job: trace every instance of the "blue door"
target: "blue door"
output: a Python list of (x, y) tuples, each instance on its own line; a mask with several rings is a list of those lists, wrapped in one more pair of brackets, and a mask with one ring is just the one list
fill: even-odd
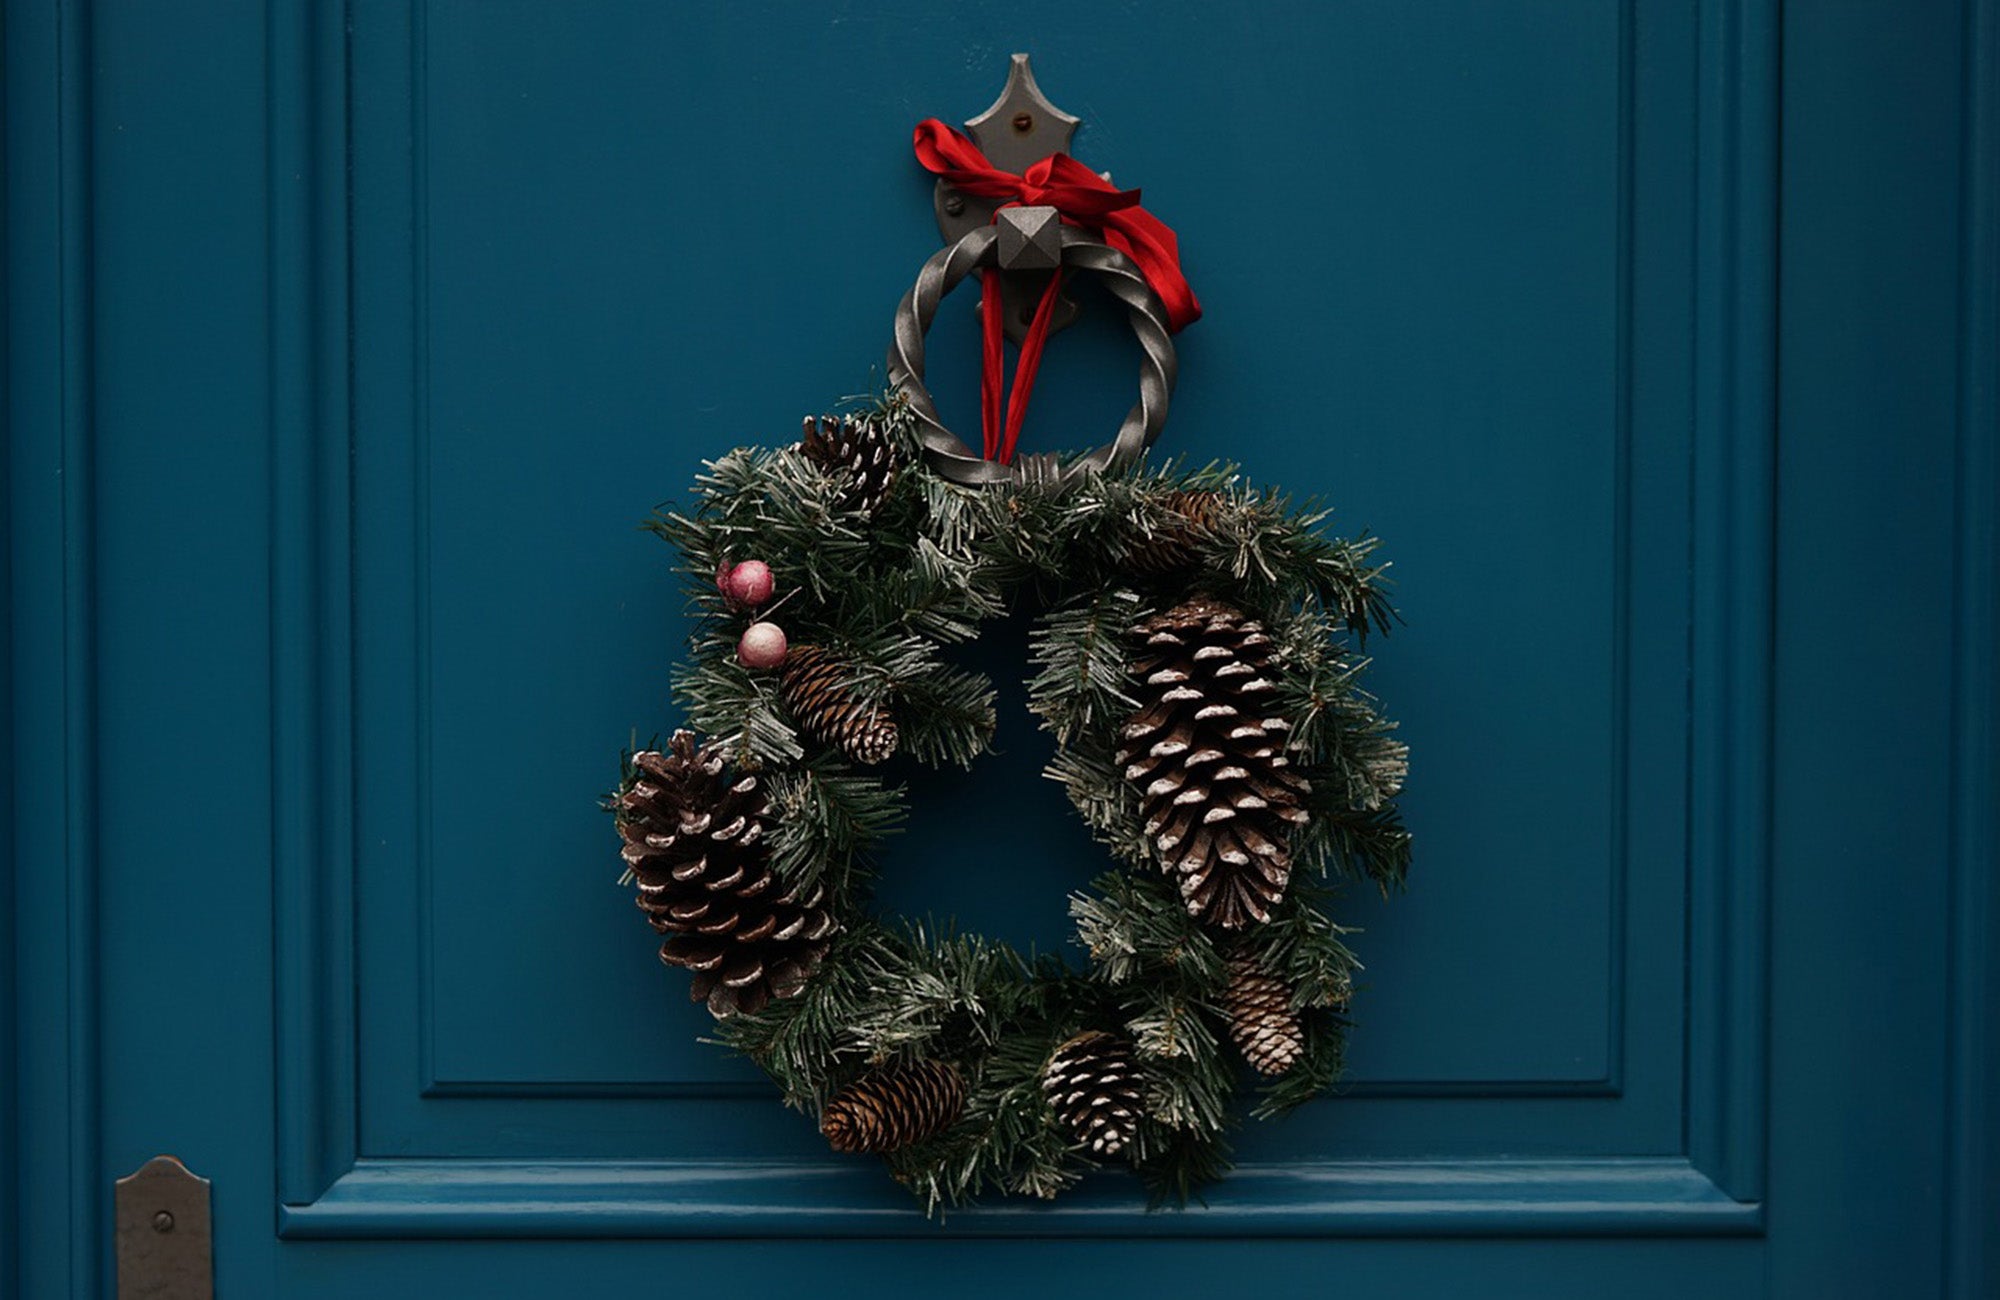
[[(1763, 0), (1260, 4), (668, 5), (641, 0), (151, 4), (8, 0), (5, 9), (8, 791), (0, 1293), (23, 1298), (114, 1295), (112, 1181), (165, 1152), (212, 1181), (218, 1297), (763, 1295), (1974, 1296), (1999, 1294), (1994, 850), (2000, 21), (1993, 1), (1786, 6)], [(981, 110), (1019, 49), (1082, 125), (1075, 147), (1174, 225), (1207, 316), (1181, 337), (1182, 380), (1161, 448), (1329, 501), (1339, 530), (1381, 534), (1407, 625), (1376, 645), (1372, 680), (1416, 755), (1405, 808), (1417, 849), (1407, 893), (1340, 900), (1366, 971), (1340, 1095), (1241, 1134), (1238, 1172), (1188, 1211), (1148, 1213), (1136, 1184), (1107, 1176), (1053, 1207), (1001, 1203), (932, 1223), (874, 1167), (836, 1155), (708, 1032), (634, 917), (598, 797), (623, 744), (674, 724), (667, 679), (686, 631), (668, 555), (634, 526), (729, 447), (793, 437), (800, 415), (877, 386), (894, 303), (939, 241), (910, 127)], [(1065, 900), (1100, 864), (1053, 784), (1018, 694), (1001, 696), (1000, 755), (966, 781), (929, 780), (887, 870), (885, 906), (1060, 950)], [(1040, 451), (1102, 443), (1128, 402), (1135, 353), (1114, 312), (1055, 338), (1023, 442)], [(932, 331), (930, 386), (959, 428), (976, 423), (976, 329), (968, 290)], [(963, 825), (999, 802), (1013, 838), (968, 844)], [(1012, 674), (1025, 648), (1004, 625), (982, 653)]]

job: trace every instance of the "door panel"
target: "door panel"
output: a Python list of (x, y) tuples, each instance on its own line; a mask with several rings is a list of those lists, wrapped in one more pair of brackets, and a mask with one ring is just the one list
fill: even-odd
[[(1551, 5), (1528, 23), (1482, 6), (1442, 7), (1413, 21), (1389, 7), (1305, 17), (1259, 92), (1218, 108), (1201, 98), (1102, 104), (1103, 133), (1159, 138), (1107, 163), (1140, 177), (1183, 230), (1222, 331), (1190, 332), (1169, 451), (1241, 458), (1248, 471), (1331, 497), (1350, 527), (1384, 531), (1410, 587), (1411, 630), (1383, 655), (1381, 685), (1427, 753), (1424, 799), (1453, 810), (1425, 832), (1453, 902), (1412, 920), (1371, 960), (1370, 1031), (1357, 1038), (1356, 1079), (1372, 1085), (1602, 1087), (1614, 1068), (1611, 917), (1627, 756), (1622, 658), (1635, 602), (1685, 624), (1685, 590), (1631, 591), (1628, 548), (1628, 215), (1620, 207), (1626, 86), (1617, 9)], [(535, 749), (540, 761), (488, 775), (493, 851), (438, 853), (436, 798), (417, 810), (433, 913), (428, 1038), (436, 1078), (463, 1082), (715, 1083), (750, 1078), (694, 1044), (700, 1013), (676, 1008), (660, 1034), (632, 1034), (615, 995), (649, 980), (644, 945), (584, 944), (618, 900), (548, 866), (601, 856), (596, 823), (564, 802), (605, 782), (604, 741), (661, 726), (663, 667), (683, 634), (659, 553), (630, 529), (658, 499), (683, 491), (698, 457), (790, 434), (794, 411), (864, 386), (886, 338), (885, 312), (936, 238), (901, 140), (910, 87), (829, 91), (821, 70), (872, 68), (882, 38), (804, 25), (777, 36), (749, 20), (689, 21), (660, 7), (432, 4), (416, 33), (415, 327), (421, 359), (412, 423), (373, 427), (384, 460), (420, 475), (420, 533), (384, 563), (416, 569), (418, 699), (427, 790), (446, 791), (464, 755)], [(1160, 60), (1159, 77), (1204, 86), (1268, 47), (1260, 25), (1221, 20), (1196, 61), (1169, 21), (1154, 42), (1046, 73), (1132, 86), (1129, 65)], [(1089, 340), (1108, 384), (1072, 366), (1049, 376), (1041, 430), (1109, 426), (1131, 380), (1112, 319)], [(1321, 219), (1297, 251), (1241, 237), (1234, 197), (1290, 167), (1314, 171), (1284, 202)], [(1494, 831), (1561, 787), (1567, 833), (1496, 854)], [(759, 68), (754, 110), (721, 114), (703, 68)], [(1319, 139), (1257, 129), (1307, 104), (1335, 124)], [(1665, 519), (1686, 513), (1683, 469), (1644, 485)], [(1436, 655), (1473, 640), (1481, 662), (1437, 688)], [(1472, 550), (1432, 521), (1469, 517), (1505, 544)], [(1107, 48), (1118, 23), (1083, 24), (1058, 47)], [(1057, 903), (1080, 878), (1073, 859), (1033, 882)], [(962, 845), (923, 829), (908, 866)], [(1062, 944), (1068, 927), (1058, 904), (1028, 938)], [(1424, 111), (1451, 84), (1472, 118)], [(981, 68), (936, 91), (978, 101)], [(1684, 168), (1688, 141), (1665, 138), (1658, 168)], [(357, 537), (366, 556), (380, 513), (361, 501)], [(960, 19), (942, 16), (896, 42), (935, 40)], [(1523, 909), (1515, 882), (1532, 871), (1546, 897)], [(1018, 854), (954, 872), (1020, 873)], [(592, 966), (552, 982), (548, 962), (566, 955)], [(362, 263), (358, 276), (392, 283), (407, 271)], [(963, 417), (973, 385), (940, 381)], [(1525, 57), (1482, 57), (1503, 34)], [(403, 196), (363, 188), (364, 212)], [(1467, 968), (1512, 972), (1468, 989)], [(382, 627), (403, 613), (369, 608), (360, 619)], [(546, 958), (495, 963), (494, 947)], [(399, 144), (361, 138), (364, 159)], [(380, 345), (363, 321), (361, 362)], [(1673, 783), (1645, 782), (1670, 809)]]
[[(1411, 625), (1384, 646), (1377, 680), (1425, 764), (1408, 809), (1425, 849), (1417, 904), (1351, 899), (1369, 970), (1348, 1097), (1243, 1137), (1244, 1175), (1215, 1194), (1248, 1222), (1332, 1231), (1464, 1201), (1481, 1224), (1529, 1231), (1585, 1199), (1606, 1222), (1728, 1231), (1756, 1226), (1754, 1157), (1740, 1197), (1691, 1161), (1683, 1129), (1760, 1106), (1754, 1060), (1723, 1091), (1690, 1097), (1681, 1029), (1757, 1005), (1756, 968), (1695, 967), (1734, 944), (1729, 892), (1699, 883), (1738, 810), (1693, 800), (1690, 736), (1725, 727), (1705, 712), (1759, 689), (1718, 663), (1689, 700), (1693, 624), (1768, 556), (1707, 553), (1690, 573), (1691, 523), (1738, 485), (1734, 460), (1695, 474), (1688, 371), (1699, 346), (1690, 221), (1736, 224), (1760, 194), (1700, 192), (1688, 82), (1700, 56), (1692, 16), (1579, 5), (1508, 15), (1469, 5), (1411, 16), (1399, 5), (1299, 13), (1287, 55), (1261, 25), (1184, 13), (1119, 42), (1119, 22), (1046, 12), (1066, 59), (1043, 76), (1106, 86), (1096, 132), (1181, 229), (1216, 327), (1189, 332), (1170, 446), (1336, 502), (1347, 524), (1388, 536)], [(321, 672), (355, 688), (348, 712), (297, 705), (331, 730), (313, 748), (354, 754), (355, 862), (315, 861), (296, 907), (351, 888), (357, 1004), (310, 1016), (355, 1038), (300, 1049), (357, 1081), (356, 1173), (286, 1209), (287, 1232), (424, 1232), (445, 1210), (483, 1222), (532, 1201), (541, 1231), (606, 1232), (595, 1204), (615, 1195), (641, 1231), (694, 1231), (725, 1180), (744, 1229), (782, 1217), (929, 1233), (875, 1177), (826, 1155), (809, 1121), (775, 1112), (755, 1075), (699, 1041), (704, 1026), (635, 932), (592, 795), (608, 783), (611, 745), (666, 725), (665, 672), (684, 633), (663, 554), (631, 525), (735, 441), (785, 438), (800, 412), (860, 386), (879, 358), (885, 310), (934, 241), (921, 178), (903, 154), (911, 88), (862, 74), (833, 102), (826, 74), (946, 40), (960, 19), (939, 15), (889, 39), (868, 24), (780, 25), (654, 9), (435, 3), (407, 23), (395, 6), (356, 8), (354, 126), (354, 458), (310, 494), (348, 493), (352, 579), (316, 592), (353, 621)], [(1026, 716), (1002, 722), (1024, 756), (999, 792), (1054, 852), (962, 845), (931, 806), (886, 865), (906, 906), (934, 911), (924, 879), (983, 875), (1025, 903), (965, 919), (1063, 947), (1060, 901), (1098, 860), (1052, 790), (1036, 789)], [(1039, 396), (1045, 430), (1122, 404), (1130, 369), (1112, 321), (1066, 337)], [(1317, 218), (1293, 249), (1245, 235), (1241, 195), (1287, 170), (1286, 207)], [(1039, 1230), (1189, 1231), (1135, 1215), (1131, 1190), (1108, 1180), (1088, 1210), (1038, 1213)], [(523, 1161), (502, 1193), (464, 1185), (463, 1157)], [(993, 74), (975, 63), (924, 92), (976, 107)], [(1329, 1203), (1303, 1215), (1276, 1187), (1301, 1160)], [(922, 789), (941, 804), (995, 795), (985, 772)], [(1130, 73), (1135, 60), (1203, 92), (1159, 99)], [(721, 111), (728, 68), (756, 68), (754, 103)], [(933, 343), (946, 356), (973, 352), (964, 312)], [(1309, 106), (1332, 127), (1309, 135), (1270, 129)], [(1342, 1208), (1357, 1180), (1387, 1189), (1384, 1208)], [(1241, 94), (1219, 88), (1261, 58), (1272, 74)], [(835, 1188), (798, 1205), (799, 1180)]]

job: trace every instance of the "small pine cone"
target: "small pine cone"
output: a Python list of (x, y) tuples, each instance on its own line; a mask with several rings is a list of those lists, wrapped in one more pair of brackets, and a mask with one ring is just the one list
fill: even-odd
[(1138, 1066), (1130, 1043), (1122, 1037), (1102, 1031), (1086, 1031), (1064, 1042), (1051, 1056), (1044, 1069), (1043, 1091), (1056, 1115), (1075, 1140), (1097, 1156), (1117, 1155), (1133, 1138), (1142, 1103)]
[(837, 928), (820, 885), (784, 885), (767, 862), (767, 798), (755, 774), (728, 775), (720, 751), (697, 744), (693, 732), (676, 731), (666, 750), (634, 754), (631, 774), (615, 800), (618, 829), (624, 841), (623, 857), (638, 882), (638, 904), (657, 933), (668, 935), (659, 952), (664, 963), (693, 971), (691, 996), (718, 1017), (760, 1010), (773, 999), (796, 995), (820, 964)]
[(1129, 539), (1124, 559), (1126, 569), (1136, 576), (1154, 578), (1176, 575), (1192, 568), (1199, 558), (1197, 543), (1200, 536), (1214, 526), (1223, 501), (1222, 493), (1209, 489), (1170, 491), (1159, 500), (1166, 516), (1149, 535), (1135, 535)]
[(1143, 705), (1123, 726), (1118, 761), (1141, 794), (1143, 825), (1164, 869), (1176, 875), (1189, 913), (1226, 930), (1266, 922), (1290, 881), (1292, 830), (1309, 818), (1301, 802), (1310, 785), (1291, 768), (1283, 743), (1291, 724), (1276, 708), (1272, 641), (1260, 623), (1220, 600), (1202, 595), (1143, 622), (1134, 631), (1144, 648), (1131, 665)]
[(895, 753), (899, 739), (898, 725), (886, 708), (856, 699), (846, 684), (848, 664), (822, 648), (808, 645), (792, 647), (785, 663), (782, 684), (785, 700), (796, 720), (821, 741), (834, 746), (858, 764), (881, 763)]
[(854, 510), (866, 517), (873, 514), (883, 502), (902, 468), (900, 450), (884, 419), (880, 414), (861, 417), (806, 417), (800, 446), (807, 458), (823, 470), (845, 482), (839, 500), (841, 508)]
[(827, 1104), (821, 1116), (821, 1131), (835, 1151), (886, 1153), (936, 1135), (956, 1122), (964, 1110), (965, 1084), (957, 1069), (946, 1062), (897, 1063), (872, 1071), (840, 1089)]
[(1291, 1068), (1304, 1049), (1303, 1025), (1292, 1007), (1292, 991), (1282, 980), (1268, 973), (1249, 955), (1238, 955), (1228, 961), (1230, 979), (1222, 1000), (1231, 1040), (1255, 1071), (1268, 1076), (1281, 1075)]

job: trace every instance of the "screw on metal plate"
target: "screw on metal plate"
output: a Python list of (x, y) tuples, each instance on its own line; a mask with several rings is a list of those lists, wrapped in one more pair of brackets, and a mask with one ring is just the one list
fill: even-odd
[(195, 1175), (173, 1156), (157, 1156), (115, 1183), (115, 1237), (118, 1300), (214, 1300), (209, 1181)]
[[(1027, 54), (1014, 54), (1007, 82), (999, 98), (983, 113), (965, 123), (967, 134), (996, 167), (1019, 174), (1040, 160), (1058, 152), (1067, 152), (1080, 119), (1062, 111), (1046, 98), (1036, 82)], [(955, 243), (969, 232), (994, 223), (995, 205), (991, 201), (968, 195), (939, 180), (933, 197), (939, 228), (947, 244)], [(1045, 267), (1008, 269), (1001, 279), (1006, 334), (1018, 343), (1025, 334), (1054, 263)], [(1052, 332), (1072, 323), (1079, 310), (1066, 293), (1058, 298), (1051, 317)]]

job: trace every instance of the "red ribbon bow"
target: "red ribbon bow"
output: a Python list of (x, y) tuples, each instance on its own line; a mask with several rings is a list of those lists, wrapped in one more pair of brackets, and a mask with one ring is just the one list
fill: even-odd
[[(1037, 161), (1020, 175), (998, 169), (971, 140), (937, 119), (927, 119), (915, 127), (914, 146), (919, 164), (969, 196), (1000, 200), (999, 206), (1054, 206), (1066, 221), (1098, 231), (1107, 244), (1130, 256), (1165, 307), (1171, 329), (1177, 332), (1200, 317), (1201, 308), (1180, 267), (1177, 238), (1171, 228), (1140, 206), (1140, 190), (1121, 190), (1062, 152)], [(1001, 383), (1004, 366), (1002, 305), (998, 272), (990, 268), (983, 277), (981, 302), (984, 349), (982, 372), (982, 421), (986, 458), (1008, 463), (1012, 458), (1064, 276), (1059, 267), (1044, 293), (1022, 343), (1013, 392), (1008, 401), (1004, 428), (1001, 419)]]

